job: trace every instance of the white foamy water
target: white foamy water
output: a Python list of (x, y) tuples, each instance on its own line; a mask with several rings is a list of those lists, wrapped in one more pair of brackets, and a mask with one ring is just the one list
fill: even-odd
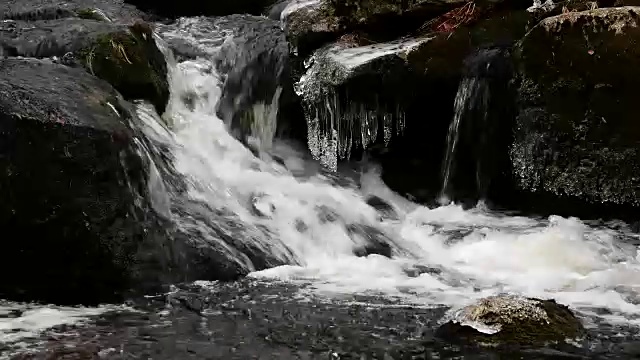
[(90, 317), (104, 313), (108, 311), (113, 311), (122, 309), (124, 307), (108, 306), (96, 307), (92, 308), (82, 307), (65, 307), (50, 305), (45, 306), (41, 305), (16, 303), (0, 301), (0, 344), (7, 343), (13, 343), (21, 339), (38, 336), (41, 331), (60, 325), (71, 325), (81, 323)]
[[(172, 94), (167, 113), (163, 116), (172, 129), (168, 130), (151, 108), (141, 105), (139, 111), (149, 136), (171, 148), (175, 168), (187, 181), (187, 197), (220, 210), (244, 226), (242, 231), (252, 236), (243, 238), (290, 265), (252, 272), (251, 277), (310, 284), (315, 294), (330, 296), (357, 294), (379, 295), (425, 306), (463, 306), (479, 298), (504, 292), (555, 299), (587, 314), (594, 314), (603, 308), (609, 310), (606, 320), (640, 325), (640, 257), (636, 237), (611, 229), (590, 227), (578, 220), (555, 217), (542, 220), (491, 213), (482, 207), (466, 211), (454, 204), (432, 209), (412, 203), (389, 190), (374, 171), (362, 172), (359, 187), (338, 185), (323, 175), (312, 175), (315, 164), (309, 163), (304, 154), (280, 142), (263, 139), (259, 143), (272, 146), (257, 157), (229, 134), (227, 127), (214, 113), (220, 95), (220, 78), (209, 60), (201, 59), (175, 65), (170, 76)], [(0, 305), (0, 342), (13, 342), (59, 324), (70, 324), (109, 310), (105, 308), (67, 308), (48, 306), (31, 307), (8, 303)], [(365, 239), (348, 232), (347, 227), (353, 224), (372, 228), (387, 238), (393, 249), (393, 259), (380, 256), (355, 257), (354, 249), (365, 244)], [(379, 213), (365, 202), (366, 195), (378, 195), (395, 208), (398, 218), (381, 220)], [(188, 220), (170, 213), (169, 196), (159, 196), (156, 205), (179, 225)], [(249, 260), (227, 245), (228, 255), (249, 270), (256, 270)], [(192, 239), (205, 245), (217, 239), (207, 236), (207, 227), (202, 226), (202, 237)], [(162, 195), (165, 190), (161, 183), (152, 182), (152, 192)], [(188, 108), (182, 99), (187, 93), (194, 100)], [(16, 318), (7, 315), (19, 307), (22, 314)], [(275, 153), (281, 158), (281, 163), (271, 160)], [(199, 37), (212, 43), (220, 44), (208, 37)], [(233, 229), (223, 229), (234, 237)], [(215, 55), (214, 48), (206, 52)]]
[[(199, 93), (196, 107), (191, 111), (175, 100), (167, 115), (174, 123), (176, 169), (189, 180), (189, 197), (232, 212), (253, 235), (252, 240), (291, 265), (254, 272), (249, 276), (310, 284), (315, 293), (331, 296), (345, 294), (364, 294), (394, 297), (412, 304), (462, 306), (478, 298), (501, 293), (509, 293), (554, 299), (589, 314), (604, 308), (612, 313), (608, 320), (640, 324), (640, 260), (633, 236), (609, 229), (589, 227), (577, 219), (552, 216), (542, 220), (491, 213), (482, 207), (466, 211), (455, 204), (432, 209), (411, 203), (390, 191), (373, 171), (361, 173), (362, 188), (339, 186), (321, 175), (301, 177), (293, 170), (306, 166), (302, 155), (290, 150), (283, 166), (270, 160), (268, 153), (257, 158), (229, 134), (223, 122), (215, 116), (215, 104), (220, 93), (217, 77), (204, 60), (181, 63), (174, 78), (174, 98), (184, 91)], [(375, 255), (356, 257), (352, 251), (364, 241), (345, 229), (348, 224), (365, 225), (375, 229), (388, 238), (394, 250), (393, 259)], [(376, 194), (394, 206), (398, 213), (398, 220), (381, 220), (378, 213), (364, 201), (367, 194)], [(330, 209), (335, 221), (322, 221), (318, 208)], [(256, 202), (261, 216), (252, 211), (250, 204), (256, 193), (261, 195)], [(430, 268), (417, 276), (416, 269)]]

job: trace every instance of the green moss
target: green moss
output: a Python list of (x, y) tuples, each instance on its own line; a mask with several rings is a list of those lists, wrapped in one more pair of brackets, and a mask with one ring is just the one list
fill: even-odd
[(97, 37), (91, 46), (85, 48), (78, 52), (77, 56), (90, 73), (108, 82), (122, 94), (126, 99), (145, 99), (151, 101), (159, 112), (163, 113), (169, 95), (166, 77), (166, 64), (163, 56), (155, 44), (151, 30), (146, 24), (136, 24), (125, 30), (101, 35)]

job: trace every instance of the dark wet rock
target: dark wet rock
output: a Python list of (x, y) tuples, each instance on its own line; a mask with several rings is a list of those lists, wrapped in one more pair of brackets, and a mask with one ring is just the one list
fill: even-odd
[(124, 291), (129, 285), (127, 270), (132, 268), (133, 254), (144, 234), (144, 215), (137, 212), (135, 204), (146, 181), (141, 161), (132, 145), (133, 134), (127, 124), (131, 116), (126, 103), (108, 84), (79, 69), (74, 69), (38, 60), (5, 59), (0, 65), (0, 166), (5, 171), (0, 178), (0, 222), (9, 235), (2, 242), (0, 254), (0, 297), (18, 299), (76, 303), (114, 300), (117, 291)]
[[(290, 263), (293, 256), (285, 251), (276, 251), (274, 243), (264, 244), (254, 237), (259, 228), (245, 229), (227, 213), (190, 202), (182, 203), (171, 197), (183, 190), (175, 178), (163, 176), (173, 171), (153, 141), (140, 133), (140, 123), (131, 106), (107, 83), (78, 68), (72, 68), (43, 60), (9, 58), (0, 63), (0, 167), (6, 171), (0, 178), (0, 222), (3, 228), (22, 239), (7, 237), (0, 247), (0, 298), (29, 301), (39, 300), (66, 304), (120, 302), (124, 297), (158, 292), (167, 284), (199, 280), (235, 280), (251, 271)], [(173, 214), (183, 220), (175, 225), (168, 217)], [(28, 270), (15, 271), (26, 266)]]
[(313, 156), (330, 169), (337, 170), (337, 160), (347, 159), (375, 143), (388, 144), (392, 138), (403, 133), (405, 122), (405, 110), (412, 101), (416, 84), (415, 78), (405, 60), (408, 54), (428, 42), (430, 38), (423, 38), (389, 43), (358, 46), (350, 42), (339, 42), (319, 50), (305, 63), (309, 67), (296, 86), (296, 91), (302, 97), (308, 129), (308, 144)]
[(637, 208), (640, 204), (640, 179), (637, 174), (640, 169), (640, 149), (638, 145), (640, 130), (634, 115), (636, 111), (635, 83), (640, 79), (639, 54), (635, 39), (639, 35), (640, 7), (620, 7), (581, 12), (568, 13), (545, 19), (523, 39), (516, 54), (519, 77), (519, 111), (514, 129), (515, 139), (510, 152), (518, 188), (532, 197), (546, 199), (554, 209), (567, 202), (573, 210), (579, 211), (587, 205), (613, 205)]
[[(192, 59), (200, 56), (208, 58), (213, 62), (218, 73), (222, 75), (223, 93), (218, 105), (218, 114), (236, 133), (244, 141), (249, 134), (269, 143), (274, 136), (302, 139), (306, 139), (306, 125), (300, 120), (301, 112), (299, 100), (295, 95), (290, 69), (288, 46), (279, 22), (261, 17), (246, 15), (234, 15), (220, 18), (181, 18), (174, 24), (160, 28), (170, 44), (183, 58)], [(184, 41), (185, 34), (196, 40), (192, 42)], [(267, 148), (270, 144), (261, 144)]]
[(185, 0), (178, 2), (160, 2), (153, 0), (124, 0), (126, 3), (131, 4), (142, 10), (167, 18), (175, 19), (179, 17), (198, 16), (224, 16), (234, 14), (247, 14), (260, 15), (268, 11), (269, 7), (274, 4), (277, 0), (237, 0), (233, 1), (223, 0), (208, 1), (194, 0)]
[(366, 203), (375, 209), (381, 214), (383, 218), (398, 219), (398, 215), (395, 208), (389, 203), (383, 199), (374, 195), (372, 195), (367, 198)]
[[(385, 42), (410, 34), (427, 33), (431, 24), (445, 21), (439, 16), (446, 16), (447, 12), (462, 8), (475, 17), (486, 9), (496, 9), (523, 10), (530, 6), (532, 2), (522, 0), (505, 2), (501, 0), (476, 1), (470, 6), (466, 0), (433, 1), (429, 0), (398, 1), (390, 0), (293, 0), (281, 13), (281, 18), (288, 38), (296, 51), (302, 56), (306, 56), (310, 50), (319, 47), (324, 43), (337, 39), (344, 34), (361, 33), (368, 39), (375, 42)], [(450, 20), (450, 27), (456, 20)]]
[(41, 58), (55, 57), (62, 58), (64, 63), (68, 65), (78, 64), (84, 66), (88, 72), (107, 81), (113, 86), (127, 99), (146, 99), (153, 103), (160, 114), (164, 111), (169, 95), (167, 76), (167, 66), (163, 55), (156, 45), (151, 27), (147, 23), (139, 22), (129, 26), (91, 19), (83, 19), (75, 17), (51, 20), (29, 21), (6, 21), (2, 23), (0, 41), (0, 45), (8, 55)]
[(356, 243), (356, 247), (353, 252), (357, 256), (362, 257), (370, 255), (380, 255), (386, 257), (391, 257), (393, 253), (391, 242), (392, 240), (379, 230), (373, 227), (359, 224), (352, 224), (347, 226), (347, 230), (350, 236)]
[(148, 15), (135, 8), (134, 6), (126, 4), (121, 0), (76, 0), (72, 1), (56, 0), (5, 0), (0, 5), (0, 19), (7, 20), (6, 19), (27, 21), (50, 20), (74, 17), (86, 17), (89, 13), (98, 12), (104, 14), (109, 19), (116, 22), (132, 22), (138, 19), (149, 20), (151, 19)]
[(437, 336), (453, 342), (470, 342), (482, 345), (540, 345), (552, 342), (563, 342), (567, 339), (575, 339), (585, 335), (585, 328), (569, 308), (552, 300), (545, 300), (509, 295), (501, 295), (485, 298), (450, 315), (452, 318), (435, 331)]

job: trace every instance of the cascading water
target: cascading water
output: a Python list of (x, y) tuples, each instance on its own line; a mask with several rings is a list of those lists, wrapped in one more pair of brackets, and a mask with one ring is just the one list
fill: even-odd
[[(509, 139), (508, 131), (500, 133), (501, 129), (509, 126), (511, 94), (509, 88), (511, 73), (510, 63), (507, 50), (498, 48), (480, 49), (466, 59), (463, 79), (460, 82), (454, 103), (454, 115), (448, 130), (447, 145), (441, 172), (442, 179), (439, 202), (443, 204), (449, 203), (451, 195), (456, 192), (455, 177), (473, 177), (474, 193), (482, 199), (487, 195), (488, 187), (496, 168), (503, 165), (499, 153), (506, 153), (501, 147), (500, 139)], [(466, 149), (461, 152), (461, 145)]]
[(453, 171), (454, 161), (459, 140), (460, 134), (460, 124), (464, 116), (470, 111), (478, 107), (483, 110), (485, 117), (488, 102), (489, 90), (485, 82), (480, 79), (467, 77), (462, 80), (460, 84), (455, 98), (454, 107), (454, 117), (449, 127), (447, 139), (447, 147), (442, 172), (442, 182), (440, 198), (440, 202), (444, 204), (448, 203), (447, 194), (449, 190), (451, 175)]
[[(386, 188), (375, 171), (363, 172), (358, 187), (337, 185), (321, 174), (298, 176), (293, 170), (309, 166), (301, 154), (290, 149), (282, 162), (275, 162), (269, 157), (258, 158), (231, 135), (214, 110), (220, 91), (217, 75), (204, 60), (183, 62), (174, 69), (171, 97), (178, 100), (184, 91), (197, 93), (195, 106), (189, 108), (179, 101), (173, 101), (166, 115), (174, 119), (174, 167), (187, 181), (187, 198), (206, 203), (211, 209), (225, 209), (218, 221), (234, 219), (249, 236), (242, 241), (252, 241), (267, 255), (289, 264), (252, 273), (253, 277), (282, 279), (310, 283), (317, 292), (328, 294), (368, 293), (400, 298), (413, 303), (461, 305), (480, 297), (505, 292), (553, 298), (588, 312), (606, 306), (614, 315), (609, 318), (637, 322), (640, 266), (637, 247), (627, 241), (636, 241), (633, 235), (603, 227), (590, 227), (580, 221), (552, 216), (547, 220), (504, 216), (479, 208), (466, 211), (453, 205), (430, 209), (407, 201)], [(472, 79), (464, 80), (457, 107), (481, 109), (488, 95), (486, 87)], [(353, 252), (375, 237), (377, 242), (386, 242), (391, 250), (391, 259), (377, 254), (358, 258)], [(364, 200), (373, 193), (392, 205), (398, 216), (392, 218), (382, 217)], [(287, 149), (279, 140), (273, 140), (274, 148)]]
[[(452, 205), (432, 209), (412, 203), (394, 193), (383, 184), (375, 170), (362, 172), (358, 186), (339, 185), (322, 174), (310, 172), (314, 165), (306, 160), (304, 154), (271, 137), (273, 132), (260, 132), (272, 145), (268, 150), (283, 161), (274, 161), (272, 155), (257, 156), (230, 134), (227, 126), (216, 114), (216, 106), (221, 96), (220, 77), (210, 59), (196, 59), (174, 64), (171, 71), (171, 100), (162, 120), (150, 106), (139, 105), (138, 110), (145, 135), (170, 153), (169, 167), (185, 184), (179, 191), (174, 188), (159, 164), (153, 188), (166, 215), (200, 247), (216, 247), (229, 260), (251, 273), (249, 277), (309, 284), (307, 289), (321, 295), (369, 294), (395, 298), (410, 304), (461, 306), (482, 297), (503, 292), (554, 299), (569, 305), (590, 317), (640, 326), (640, 259), (637, 236), (621, 227), (590, 226), (576, 219), (552, 216), (548, 219), (507, 216), (480, 208), (468, 210)], [(466, 108), (484, 101), (486, 89), (470, 79), (464, 82), (456, 107)], [(374, 194), (392, 207), (396, 216), (382, 216), (366, 202), (367, 197)], [(359, 250), (373, 244), (390, 251), (370, 251), (367, 257)], [(0, 330), (12, 331), (12, 324), (0, 321)], [(212, 41), (208, 36), (199, 45)], [(216, 47), (208, 49), (214, 55)]]

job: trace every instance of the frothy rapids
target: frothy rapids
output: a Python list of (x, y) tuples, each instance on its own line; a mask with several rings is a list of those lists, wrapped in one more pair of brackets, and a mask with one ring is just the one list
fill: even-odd
[[(301, 153), (277, 141), (257, 157), (230, 134), (224, 123), (215, 114), (216, 102), (220, 95), (220, 79), (207, 60), (178, 63), (172, 77), (173, 100), (168, 114), (174, 123), (173, 134), (176, 169), (189, 181), (189, 197), (208, 203), (212, 207), (230, 210), (252, 234), (251, 239), (290, 264), (252, 273), (251, 277), (276, 279), (311, 284), (317, 293), (333, 296), (363, 293), (398, 298), (414, 304), (460, 306), (481, 297), (506, 292), (557, 299), (585, 312), (600, 313), (600, 309), (608, 309), (614, 315), (606, 315), (613, 320), (640, 322), (640, 257), (635, 236), (619, 227), (590, 226), (577, 219), (552, 216), (547, 219), (537, 219), (493, 213), (481, 205), (471, 210), (464, 210), (455, 204), (432, 209), (415, 204), (395, 194), (381, 181), (375, 168), (365, 169), (351, 185), (309, 171), (313, 167)], [(391, 259), (377, 255), (356, 258), (354, 250), (362, 239), (347, 230), (349, 223), (372, 227), (388, 239), (394, 253)], [(365, 200), (372, 193), (393, 205), (398, 215), (396, 219), (382, 218)], [(189, 109), (178, 99), (184, 91), (198, 94), (195, 108)], [(335, 221), (328, 221), (319, 214), (319, 209), (328, 210)], [(284, 160), (284, 166), (270, 157), (275, 153)]]
[[(430, 306), (436, 305), (461, 306), (479, 298), (498, 293), (512, 293), (555, 299), (570, 306), (588, 317), (640, 325), (640, 256), (637, 237), (620, 224), (590, 225), (577, 219), (552, 216), (545, 220), (494, 213), (481, 205), (467, 211), (454, 204), (431, 209), (412, 203), (394, 193), (384, 185), (374, 167), (361, 171), (360, 178), (348, 183), (323, 174), (305, 157), (304, 152), (277, 140), (256, 155), (230, 134), (226, 124), (216, 116), (216, 104), (221, 95), (221, 80), (210, 60), (198, 59), (175, 64), (170, 75), (172, 96), (165, 119), (169, 127), (147, 106), (139, 105), (139, 115), (146, 125), (145, 133), (171, 149), (175, 170), (186, 180), (188, 200), (217, 210), (218, 221), (240, 224), (242, 228), (225, 225), (225, 232), (243, 232), (242, 238), (286, 264), (257, 272), (249, 259), (230, 247), (227, 254), (251, 271), (250, 277), (308, 284), (315, 295), (334, 297), (362, 294), (388, 297), (415, 305)], [(388, 241), (392, 249), (392, 258), (375, 255), (356, 257), (354, 249), (365, 244), (365, 236), (355, 235), (348, 227), (353, 224), (373, 229)], [(172, 214), (168, 203), (172, 200), (159, 180), (154, 189), (158, 204), (179, 226), (197, 228), (202, 242), (215, 241), (208, 224), (195, 222), (192, 216)], [(364, 200), (373, 193), (395, 207), (397, 217), (388, 218), (382, 216)], [(187, 94), (193, 100), (188, 107), (183, 100)], [(9, 327), (0, 318), (0, 330)], [(215, 48), (208, 48), (208, 52), (215, 55)], [(330, 221), (320, 213), (330, 214)]]

